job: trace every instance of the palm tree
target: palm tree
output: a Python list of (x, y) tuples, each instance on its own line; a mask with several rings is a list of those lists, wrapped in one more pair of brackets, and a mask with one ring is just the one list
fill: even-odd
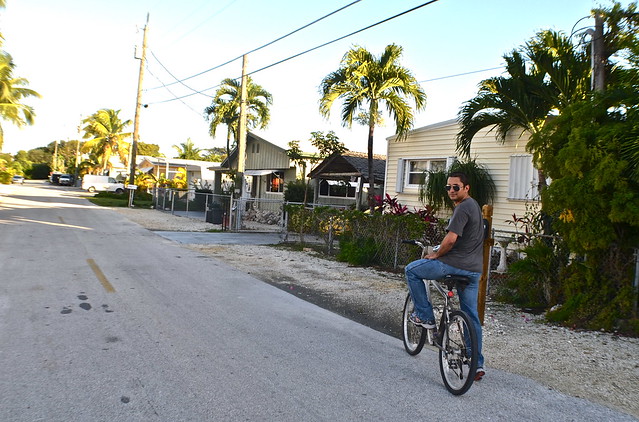
[[(14, 65), (11, 55), (0, 50), (0, 117), (3, 119), (20, 127), (33, 124), (35, 114), (32, 107), (21, 103), (22, 100), (27, 97), (41, 97), (36, 91), (26, 88), (28, 81), (23, 78), (14, 78), (13, 73)], [(0, 124), (0, 151), (2, 150), (3, 142), (3, 131)]]
[(368, 125), (368, 181), (369, 185), (368, 200), (371, 213), (373, 209), (374, 183), (373, 159), (374, 129), (379, 120), (383, 106), (394, 119), (398, 141), (405, 139), (414, 122), (413, 109), (409, 103), (410, 99), (414, 102), (416, 110), (422, 110), (426, 103), (426, 95), (413, 75), (408, 69), (400, 65), (399, 60), (403, 51), (402, 47), (392, 44), (387, 46), (380, 57), (376, 57), (364, 48), (356, 46), (347, 52), (342, 58), (339, 69), (325, 77), (320, 86), (321, 97), (320, 102), (320, 113), (328, 119), (333, 102), (339, 99), (344, 100), (341, 115), (343, 125), (350, 128), (354, 120), (364, 120)]
[[(589, 66), (586, 54), (575, 49), (564, 34), (552, 31), (542, 31), (524, 46), (525, 55), (516, 50), (505, 56), (507, 76), (499, 76), (480, 81), (478, 95), (465, 103), (458, 114), (460, 130), (457, 136), (457, 151), (466, 158), (470, 158), (471, 141), (480, 130), (493, 127), (499, 141), (504, 142), (508, 133), (516, 129), (529, 134), (531, 138), (527, 146), (538, 163), (538, 153), (535, 146), (543, 134), (543, 130), (549, 118), (570, 104), (586, 97), (588, 90)], [(539, 168), (539, 192), (546, 184), (543, 171)]]
[(202, 158), (201, 153), (201, 149), (196, 147), (189, 137), (186, 142), (179, 145), (173, 145), (173, 148), (177, 150), (178, 156), (173, 158), (196, 160), (201, 160)]
[(82, 129), (86, 134), (82, 137), (86, 139), (93, 138), (83, 144), (82, 149), (82, 153), (89, 153), (97, 162), (102, 173), (110, 167), (110, 162), (109, 160), (113, 153), (117, 153), (124, 164), (128, 166), (129, 143), (124, 140), (132, 134), (123, 132), (126, 126), (131, 125), (131, 120), (121, 121), (118, 115), (121, 110), (101, 109), (81, 122), (87, 125)]
[(468, 177), (471, 188), (470, 195), (477, 201), (480, 206), (491, 203), (496, 195), (496, 187), (494, 181), (486, 167), (478, 163), (474, 160), (466, 161), (455, 161), (447, 171), (433, 172), (429, 172), (420, 185), (419, 192), (419, 197), (420, 201), (429, 205), (435, 210), (438, 211), (444, 208), (453, 209), (453, 204), (443, 187), (447, 184), (448, 173), (455, 172), (460, 172), (465, 173)]
[[(204, 112), (206, 120), (210, 122), (209, 133), (214, 138), (218, 125), (223, 124), (227, 126), (227, 156), (230, 156), (231, 142), (231, 137), (237, 142), (239, 131), (238, 127), (240, 111), (241, 81), (234, 79), (228, 78), (223, 80), (212, 101), (211, 105), (205, 108)], [(248, 76), (247, 93), (247, 124), (248, 128), (258, 128), (263, 129), (268, 125), (270, 118), (270, 113), (269, 106), (272, 105), (272, 95), (258, 84), (253, 83), (252, 79)]]

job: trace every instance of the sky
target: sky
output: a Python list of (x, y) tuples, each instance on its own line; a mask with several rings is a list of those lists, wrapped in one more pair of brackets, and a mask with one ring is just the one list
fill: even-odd
[[(477, 93), (477, 84), (482, 80), (503, 73), (503, 55), (522, 45), (543, 28), (570, 32), (592, 26), (591, 8), (611, 5), (610, 0), (438, 0), (403, 15), (273, 66), (277, 62), (360, 30), (424, 4), (428, 0), (330, 0), (314, 1), (280, 0), (62, 0), (8, 0), (6, 9), (0, 11), (0, 30), (5, 39), (3, 48), (14, 57), (14, 76), (28, 79), (30, 87), (43, 97), (24, 101), (35, 108), (35, 125), (18, 128), (6, 121), (1, 122), (4, 130), (3, 152), (13, 153), (42, 146), (57, 140), (80, 139), (79, 129), (82, 119), (103, 108), (119, 110), (121, 120), (134, 120), (143, 31), (148, 13), (147, 65), (144, 72), (142, 103), (139, 128), (140, 141), (159, 145), (162, 153), (171, 158), (178, 152), (172, 147), (190, 140), (199, 148), (226, 147), (226, 129), (221, 125), (213, 139), (209, 134), (209, 125), (203, 114), (222, 79), (241, 77), (242, 55), (247, 54), (247, 69), (254, 81), (273, 95), (270, 123), (266, 129), (252, 131), (266, 140), (284, 148), (294, 139), (306, 145), (312, 131), (333, 131), (350, 151), (367, 151), (367, 129), (361, 126), (342, 127), (340, 116), (341, 102), (334, 105), (329, 120), (319, 115), (319, 86), (323, 78), (338, 68), (343, 55), (354, 46), (361, 46), (378, 56), (388, 44), (395, 43), (403, 48), (401, 63), (411, 71), (427, 94), (427, 107), (415, 116), (414, 129), (455, 118), (460, 107)], [(386, 154), (386, 138), (395, 133), (391, 118), (386, 117), (385, 126), (375, 129), (375, 153)], [(251, 51), (299, 29), (296, 33), (257, 51)], [(337, 12), (307, 27), (303, 27), (333, 12)]]

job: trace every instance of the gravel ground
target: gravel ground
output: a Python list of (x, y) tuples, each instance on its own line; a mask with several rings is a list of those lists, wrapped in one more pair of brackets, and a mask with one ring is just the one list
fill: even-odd
[[(639, 418), (639, 339), (623, 337), (607, 333), (573, 330), (544, 323), (543, 316), (530, 314), (513, 307), (488, 300), (485, 313), (484, 334), (484, 353), (488, 374), (482, 382), (490, 382), (490, 369), (494, 368), (526, 376), (562, 393), (596, 402)], [(401, 312), (406, 294), (405, 283), (401, 274), (386, 273), (367, 268), (350, 267), (346, 264), (325, 259), (310, 250), (298, 252), (281, 247), (264, 246), (212, 245), (189, 245), (190, 248), (222, 260), (243, 271), (309, 301), (396, 337), (400, 337)], [(173, 216), (152, 210), (113, 208), (131, 220), (151, 230), (182, 231), (205, 231), (215, 227), (202, 221)]]

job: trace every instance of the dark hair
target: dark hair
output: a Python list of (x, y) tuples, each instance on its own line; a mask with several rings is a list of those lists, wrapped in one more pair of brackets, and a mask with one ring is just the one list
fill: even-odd
[(469, 185), (469, 181), (468, 177), (465, 173), (461, 172), (451, 172), (448, 176), (448, 178), (455, 177), (459, 178), (461, 181), (463, 185)]

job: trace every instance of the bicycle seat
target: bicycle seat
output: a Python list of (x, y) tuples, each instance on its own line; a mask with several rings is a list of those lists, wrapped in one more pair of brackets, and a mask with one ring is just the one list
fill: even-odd
[(439, 282), (444, 284), (451, 288), (456, 285), (463, 287), (467, 286), (471, 281), (470, 277), (459, 275), (450, 274), (438, 280)]

